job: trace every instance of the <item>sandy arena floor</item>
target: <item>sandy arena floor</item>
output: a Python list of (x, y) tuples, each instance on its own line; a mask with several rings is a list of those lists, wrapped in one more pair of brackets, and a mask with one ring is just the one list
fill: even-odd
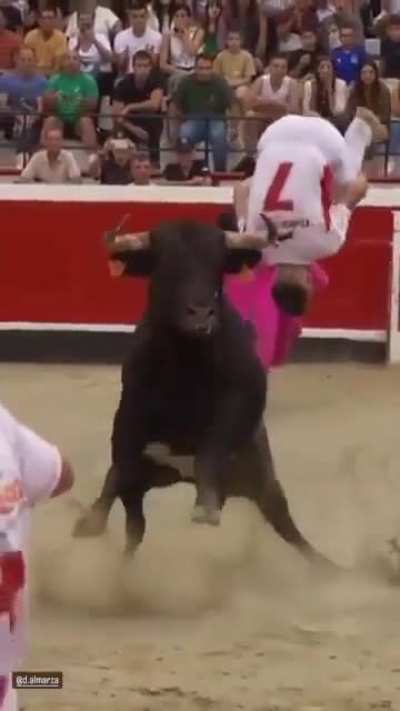
[(113, 511), (109, 535), (97, 541), (72, 541), (69, 533), (78, 511), (76, 500), (86, 504), (93, 498), (108, 463), (108, 441), (111, 421), (119, 390), (119, 369), (107, 367), (0, 366), (1, 400), (23, 419), (60, 445), (76, 466), (77, 482), (73, 495), (47, 505), (35, 514), (32, 565), (34, 603), (31, 647), (27, 668), (63, 670), (66, 688), (61, 691), (33, 691), (23, 694), (25, 711), (237, 711), (367, 711), (371, 709), (400, 709), (400, 587), (392, 586), (375, 563), (375, 554), (384, 550), (384, 540), (400, 530), (400, 473), (399, 450), (400, 370), (351, 365), (294, 366), (272, 376), (268, 420), (278, 471), (298, 523), (315, 545), (338, 562), (359, 568), (356, 574), (331, 582), (314, 579), (305, 563), (268, 528), (245, 501), (227, 505), (220, 529), (212, 530), (188, 523), (194, 489), (184, 485), (147, 497), (149, 533), (135, 560), (124, 570), (119, 555), (124, 523), (119, 505)]

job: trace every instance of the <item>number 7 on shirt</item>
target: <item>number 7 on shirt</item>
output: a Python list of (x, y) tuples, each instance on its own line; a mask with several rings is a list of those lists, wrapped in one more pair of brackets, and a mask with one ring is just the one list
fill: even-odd
[[(284, 162), (279, 165), (266, 194), (264, 201), (263, 208), (265, 212), (272, 211), (293, 211), (294, 207), (293, 201), (288, 199), (280, 199), (289, 176), (293, 167), (293, 163), (289, 162)], [(330, 229), (331, 222), (330, 217), (330, 208), (332, 204), (333, 180), (332, 172), (329, 166), (325, 166), (321, 183), (321, 204), (326, 230)]]
[(293, 211), (294, 207), (292, 200), (287, 200), (281, 199), (281, 196), (286, 183), (293, 166), (293, 163), (285, 162), (279, 165), (275, 174), (271, 182), (265, 197), (263, 207), (264, 211)]

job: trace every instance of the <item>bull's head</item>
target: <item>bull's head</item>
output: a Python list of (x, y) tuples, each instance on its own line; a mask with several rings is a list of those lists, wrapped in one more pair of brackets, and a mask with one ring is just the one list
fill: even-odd
[(262, 250), (269, 242), (268, 227), (263, 234), (251, 235), (223, 231), (215, 227), (195, 222), (163, 223), (152, 232), (118, 236), (114, 233), (108, 233), (107, 240), (109, 254), (115, 273), (119, 275), (150, 276), (149, 303), (150, 317), (162, 325), (171, 328), (187, 335), (205, 338), (213, 333), (219, 324), (224, 274), (239, 273), (245, 266), (254, 267), (262, 257)]

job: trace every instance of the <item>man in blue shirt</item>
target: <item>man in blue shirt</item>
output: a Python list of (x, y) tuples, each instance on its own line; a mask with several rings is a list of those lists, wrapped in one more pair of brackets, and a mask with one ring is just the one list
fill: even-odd
[(343, 80), (348, 84), (358, 80), (362, 66), (368, 58), (364, 47), (355, 43), (354, 34), (354, 28), (351, 25), (343, 26), (340, 32), (341, 46), (333, 50), (331, 56), (336, 75), (339, 78)]
[(6, 73), (0, 76), (0, 94), (7, 94), (7, 110), (0, 115), (0, 123), (5, 132), (6, 138), (11, 140), (17, 133), (17, 153), (28, 152), (39, 141), (42, 106), (41, 98), (47, 86), (47, 80), (37, 73), (35, 55), (30, 48), (22, 47), (17, 55), (15, 72)]

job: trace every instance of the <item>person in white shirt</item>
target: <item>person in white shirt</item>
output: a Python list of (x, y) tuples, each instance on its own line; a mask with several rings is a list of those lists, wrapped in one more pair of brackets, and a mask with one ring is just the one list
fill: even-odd
[(278, 52), (286, 55), (302, 49), (302, 43), (299, 34), (292, 32), (293, 20), (290, 16), (287, 20), (286, 18), (276, 23), (276, 29), (278, 44)]
[(62, 456), (58, 448), (43, 439), (15, 419), (4, 407), (0, 405), (0, 708), (4, 711), (17, 711), (18, 705), (16, 692), (12, 687), (11, 673), (23, 662), (28, 598), (26, 564), (27, 546), (29, 538), (30, 514), (35, 505), (47, 499), (61, 495), (71, 489), (74, 481), (73, 471), (70, 465)]
[(81, 183), (81, 172), (72, 152), (62, 149), (63, 139), (63, 133), (62, 129), (57, 128), (47, 129), (44, 138), (45, 150), (38, 151), (32, 156), (16, 182), (39, 182), (53, 184)]
[[(109, 8), (96, 4), (94, 12), (94, 33), (106, 36), (110, 41), (122, 28), (122, 24), (117, 15)], [(66, 36), (69, 39), (79, 34), (78, 17), (78, 12), (74, 12), (69, 18), (66, 30)]]
[(89, 13), (78, 13), (78, 34), (71, 37), (68, 42), (70, 51), (76, 51), (79, 57), (81, 71), (92, 74), (95, 78), (101, 73), (112, 73), (112, 50), (110, 41), (107, 35), (95, 31), (94, 26), (94, 15)]
[(129, 14), (131, 27), (118, 33), (115, 38), (114, 49), (118, 62), (121, 73), (132, 72), (132, 60), (136, 52), (140, 50), (145, 50), (152, 56), (154, 64), (158, 64), (158, 60), (160, 52), (162, 37), (160, 33), (153, 30), (148, 27), (149, 13), (147, 3), (143, 0), (137, 0), (132, 4)]
[(300, 100), (298, 82), (288, 75), (288, 61), (285, 55), (275, 55), (271, 60), (268, 68), (263, 75), (258, 77), (248, 91), (248, 96), (246, 101), (248, 108), (246, 115), (251, 120), (245, 121), (245, 140), (247, 151), (255, 149), (259, 135), (270, 122), (288, 113), (296, 113), (299, 109)]
[(366, 149), (376, 137), (379, 123), (372, 113), (365, 109), (359, 109), (344, 138), (335, 127), (324, 119), (315, 117), (285, 116), (266, 129), (259, 142), (256, 166), (253, 177), (236, 188), (234, 196), (239, 228), (253, 234), (260, 231), (266, 218), (274, 222), (279, 238), (264, 251), (264, 258), (267, 263), (278, 268), (273, 295), (278, 306), (291, 315), (298, 316), (305, 312), (312, 294), (310, 266), (313, 262), (336, 254), (344, 243), (352, 211), (367, 192), (367, 181), (361, 170)]

